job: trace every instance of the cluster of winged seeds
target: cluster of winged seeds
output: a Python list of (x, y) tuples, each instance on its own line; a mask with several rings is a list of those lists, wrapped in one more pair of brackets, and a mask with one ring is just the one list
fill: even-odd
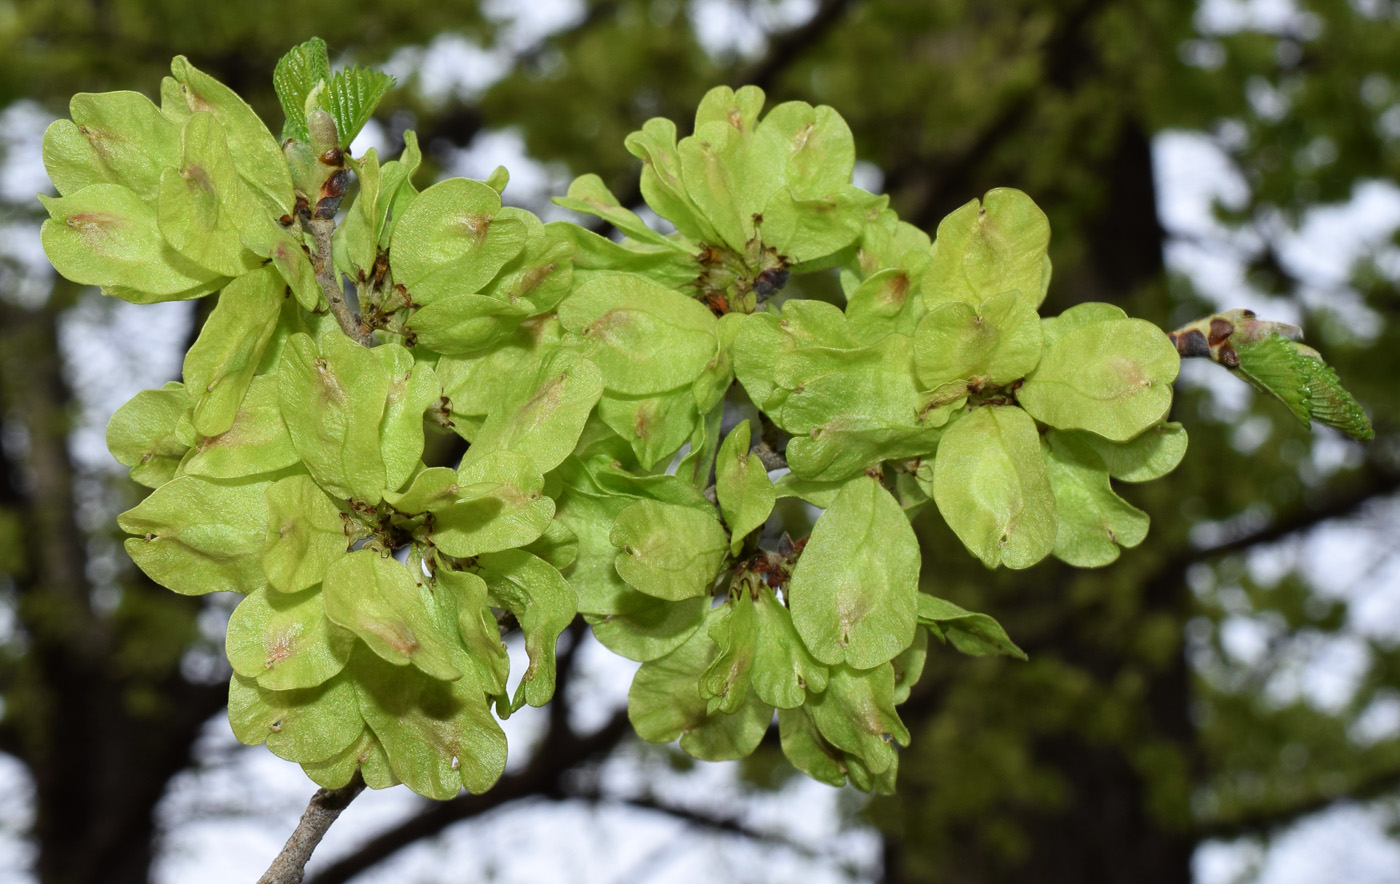
[[(45, 160), (58, 192), (42, 235), (50, 259), (64, 276), (137, 304), (219, 294), (176, 382), (138, 394), (111, 419), (108, 446), (151, 495), (120, 518), (130, 556), (149, 577), (181, 594), (233, 591), (244, 595), (229, 621), (230, 717), (236, 736), (298, 763), (320, 785), (344, 785), (358, 769), (374, 788), (401, 782), (435, 799), (488, 789), (504, 770), (507, 746), (497, 719), (552, 698), (557, 637), (580, 614), (603, 645), (640, 664), (628, 700), (637, 734), (711, 760), (748, 755), (774, 726), (791, 763), (821, 781), (888, 791), (909, 735), (897, 712), (923, 670), (930, 634), (967, 653), (1021, 653), (993, 620), (920, 591), (921, 556), (909, 518), (930, 504), (985, 565), (1026, 568), (1049, 555), (1086, 568), (1106, 564), (1146, 536), (1148, 517), (1116, 495), (1113, 482), (1145, 482), (1172, 470), (1186, 449), (1186, 432), (1167, 420), (1180, 355), (1164, 332), (1107, 304), (1083, 304), (1052, 318), (1037, 315), (1050, 280), (1047, 219), (1022, 192), (996, 189), (945, 218), (934, 239), (897, 219), (884, 198), (852, 186), (852, 134), (833, 109), (786, 102), (760, 118), (761, 90), (716, 88), (702, 100), (691, 136), (656, 118), (625, 142), (642, 163), (641, 194), (675, 232), (656, 233), (593, 176), (581, 176), (558, 203), (604, 220), (616, 239), (501, 205), (504, 169), (484, 182), (454, 178), (417, 190), (418, 149), (411, 131), (398, 160), (348, 156), (348, 146), (390, 83), (359, 68), (331, 74), (323, 43), (314, 40), (288, 53), (274, 76), (288, 120), (280, 143), (235, 93), (178, 57), (156, 105), (138, 93), (81, 94), (45, 138)], [(794, 543), (774, 505), (795, 497), (821, 513)], [(519, 629), (530, 663), (512, 691), (504, 634)], [(838, 280), (843, 304), (801, 296), (818, 279)]]

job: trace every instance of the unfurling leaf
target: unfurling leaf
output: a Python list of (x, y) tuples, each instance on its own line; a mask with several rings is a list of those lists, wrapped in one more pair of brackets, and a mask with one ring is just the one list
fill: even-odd
[(306, 114), (308, 100), (322, 84), (332, 76), (325, 41), (318, 37), (313, 38), (291, 49), (278, 61), (273, 74), (273, 83), (285, 116), (282, 139), (295, 138), (305, 141), (309, 139)]

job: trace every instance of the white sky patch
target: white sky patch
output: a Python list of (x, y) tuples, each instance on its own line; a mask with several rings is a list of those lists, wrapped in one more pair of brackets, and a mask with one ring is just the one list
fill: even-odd
[(544, 163), (528, 155), (522, 134), (514, 128), (485, 130), (478, 133), (466, 149), (453, 149), (442, 157), (445, 177), (460, 176), (484, 181), (498, 166), (505, 166), (510, 175), (509, 183), (502, 195), (504, 204), (525, 208), (537, 214), (546, 222), (565, 219), (578, 221), (578, 215), (553, 205), (549, 200), (552, 196), (562, 194), (567, 190), (570, 177), (567, 167), (560, 163)]
[(0, 858), (0, 884), (30, 884), (34, 880), (27, 870), (35, 857), (34, 849), (27, 836), (27, 831), (32, 823), (33, 807), (32, 782), (24, 765), (12, 756), (0, 753), (0, 794), (6, 797), (0, 804)]
[(1229, 34), (1247, 31), (1293, 35), (1306, 39), (1314, 38), (1321, 33), (1322, 23), (1316, 16), (1303, 10), (1295, 0), (1204, 0), (1199, 5), (1194, 21), (1197, 31), (1209, 35)]
[(374, 149), (380, 163), (397, 158), (384, 155), (390, 147), (389, 138), (382, 125), (378, 120), (371, 118), (357, 135), (350, 145), (350, 156), (358, 158), (363, 157), (368, 150)]
[(801, 24), (810, 18), (816, 8), (816, 0), (771, 0), (743, 3), (732, 0), (699, 0), (688, 6), (689, 16), (699, 44), (712, 57), (736, 56), (747, 59), (756, 58), (766, 47), (769, 35)]
[[(1208, 842), (1198, 850), (1193, 865), (1197, 884), (1239, 884), (1242, 880), (1265, 884), (1318, 884), (1322, 882), (1345, 882), (1349, 884), (1393, 884), (1400, 879), (1400, 844), (1385, 835), (1392, 816), (1378, 809), (1347, 803), (1326, 812), (1307, 817), (1275, 838), (1266, 851), (1250, 841), (1241, 844)], [(1247, 873), (1257, 868), (1258, 878)]]
[(552, 35), (570, 29), (582, 22), (587, 12), (586, 5), (578, 0), (532, 0), (528, 3), (522, 3), (517, 0), (486, 0), (482, 7), (485, 15), (503, 26), (499, 40), (508, 50), (519, 52), (531, 48)]
[(4, 161), (0, 165), (0, 200), (36, 208), (35, 195), (41, 193), (50, 194), (55, 193), (44, 169), (42, 158), (42, 139), (47, 126), (55, 119), (52, 113), (36, 102), (23, 99), (0, 112), (0, 154)]
[(1400, 693), (1392, 689), (1388, 689), (1374, 698), (1356, 720), (1349, 734), (1352, 740), (1362, 745), (1368, 745), (1392, 738), (1400, 729)]
[(401, 86), (411, 82), (422, 97), (429, 102), (441, 104), (453, 99), (468, 102), (475, 101), (484, 91), (497, 82), (508, 72), (511, 61), (510, 53), (504, 48), (485, 49), (457, 34), (448, 33), (440, 35), (426, 46), (407, 47), (396, 52), (383, 64), (383, 70), (395, 77)]
[(104, 430), (113, 412), (138, 392), (180, 379), (183, 356), (180, 350), (189, 332), (194, 308), (190, 302), (167, 302), (140, 306), (101, 295), (96, 289), (90, 289), (60, 318), (59, 341), (65, 357), (65, 374), (79, 404), (81, 419), (70, 436), (70, 451), (84, 469), (99, 471), (120, 469), (107, 450)]
[(854, 166), (852, 176), (852, 183), (868, 192), (878, 194), (883, 191), (885, 177), (883, 171), (873, 163), (861, 160), (857, 160)]

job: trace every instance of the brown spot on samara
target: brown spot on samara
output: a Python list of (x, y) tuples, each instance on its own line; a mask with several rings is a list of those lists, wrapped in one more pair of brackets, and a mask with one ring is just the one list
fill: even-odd
[(1211, 347), (1217, 346), (1227, 340), (1235, 330), (1234, 324), (1228, 321), (1218, 317), (1213, 317), (1210, 322), (1208, 341)]
[(907, 274), (901, 273), (893, 277), (885, 290), (884, 297), (885, 302), (892, 305), (902, 304), (906, 298), (911, 285)]
[(532, 291), (559, 268), (556, 262), (535, 267), (522, 276), (516, 290), (511, 292), (509, 297), (513, 300)]
[(493, 219), (493, 215), (482, 213), (465, 213), (454, 219), (462, 227), (467, 235), (479, 243), (484, 240), (488, 233)]
[(122, 226), (125, 220), (123, 216), (110, 213), (98, 212), (85, 212), (71, 215), (65, 223), (85, 236), (95, 234), (104, 234), (115, 228)]
[(213, 112), (215, 109), (206, 98), (199, 93), (191, 89), (188, 85), (182, 84), (180, 88), (182, 93), (186, 99), (186, 102), (191, 111), (196, 113), (203, 111)]
[(215, 194), (215, 188), (207, 171), (203, 165), (198, 163), (188, 163), (179, 170), (179, 175), (192, 185), (209, 194)]

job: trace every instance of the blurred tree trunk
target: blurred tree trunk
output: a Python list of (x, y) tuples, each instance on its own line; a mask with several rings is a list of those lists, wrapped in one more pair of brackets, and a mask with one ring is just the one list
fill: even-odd
[(123, 581), (114, 611), (93, 607), (87, 533), (77, 524), (75, 486), (79, 476), (69, 453), (68, 434), (75, 403), (64, 376), (57, 334), (60, 292), (47, 305), (30, 311), (8, 305), (0, 331), (0, 411), (12, 425), (3, 454), (0, 504), (22, 531), (21, 555), (8, 571), (14, 587), (18, 625), (28, 643), (26, 654), (0, 662), (0, 683), (8, 683), (7, 706), (0, 727), (0, 747), (18, 757), (29, 769), (35, 788), (36, 871), (42, 884), (142, 884), (149, 880), (155, 827), (154, 810), (172, 776), (191, 763), (189, 752), (200, 727), (223, 703), (225, 686), (193, 683), (180, 676), (180, 655), (192, 636), (197, 600), (173, 596), (137, 576)]

